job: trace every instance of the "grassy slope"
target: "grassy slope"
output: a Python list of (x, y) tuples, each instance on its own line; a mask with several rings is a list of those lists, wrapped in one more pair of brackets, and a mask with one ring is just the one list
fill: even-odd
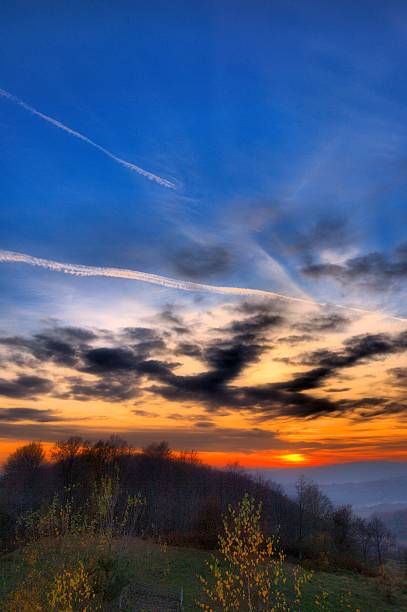
[[(130, 550), (131, 556), (134, 561), (134, 581), (147, 591), (165, 596), (171, 595), (177, 598), (182, 588), (184, 593), (184, 604), (186, 612), (194, 612), (198, 609), (194, 603), (199, 596), (200, 586), (197, 578), (197, 574), (205, 574), (205, 561), (210, 555), (204, 551), (186, 548), (168, 547), (166, 553), (163, 548), (156, 544), (139, 540), (132, 543)], [(318, 572), (306, 588), (303, 608), (303, 612), (314, 611), (318, 609), (314, 603), (315, 595), (324, 590), (332, 594), (330, 598), (331, 605), (330, 609), (334, 612), (342, 612), (347, 609), (355, 611), (359, 608), (363, 612), (400, 612), (407, 611), (407, 587), (403, 591), (395, 589), (391, 602), (385, 595), (383, 586), (377, 580), (352, 574), (330, 574)], [(344, 603), (339, 603), (343, 595), (351, 607), (344, 607)], [(155, 612), (155, 610), (146, 608), (146, 612)], [(350, 592), (351, 596), (346, 595)]]
[[(131, 559), (132, 583), (123, 601), (133, 612), (169, 612), (178, 608), (176, 604), (182, 588), (184, 596), (184, 612), (197, 612), (196, 602), (200, 594), (200, 586), (197, 576), (206, 574), (205, 560), (211, 556), (208, 552), (189, 548), (164, 547), (152, 542), (137, 539), (125, 544), (120, 542), (119, 549)], [(394, 589), (390, 600), (386, 597), (385, 588), (376, 579), (350, 574), (330, 574), (318, 572), (306, 588), (302, 612), (309, 612), (318, 610), (314, 603), (315, 595), (323, 590), (331, 593), (329, 612), (343, 612), (347, 610), (366, 612), (407, 612), (407, 585), (403, 592), (399, 589)], [(1, 600), (6, 592), (10, 592), (24, 573), (17, 554), (0, 557), (0, 610), (2, 610)], [(340, 602), (344, 595), (348, 605)]]

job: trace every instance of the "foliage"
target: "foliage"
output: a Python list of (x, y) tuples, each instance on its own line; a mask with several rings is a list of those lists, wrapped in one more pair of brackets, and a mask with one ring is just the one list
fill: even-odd
[[(284, 554), (277, 549), (277, 540), (273, 537), (265, 537), (260, 524), (262, 507), (261, 503), (257, 504), (247, 493), (236, 509), (229, 507), (228, 515), (224, 517), (224, 533), (219, 536), (219, 548), (220, 558), (212, 556), (212, 561), (208, 563), (211, 579), (200, 577), (203, 587), (204, 602), (199, 602), (199, 607), (208, 612), (217, 609), (225, 612), (240, 611), (286, 611), (290, 609), (286, 594), (288, 578), (284, 563)], [(296, 607), (300, 604), (303, 585), (311, 579), (311, 574), (296, 567), (293, 576), (294, 599), (293, 603)]]
[(79, 609), (83, 612), (88, 612), (88, 610), (95, 610), (101, 607), (97, 604), (93, 606), (96, 595), (91, 575), (85, 568), (83, 562), (79, 561), (76, 568), (70, 569), (65, 569), (54, 577), (53, 583), (47, 595), (47, 598), (50, 610), (64, 612), (73, 612)]
[(18, 612), (28, 610), (67, 612), (75, 611), (86, 612), (100, 609), (103, 603), (114, 601), (129, 583), (130, 577), (128, 560), (123, 553), (116, 552), (112, 546), (112, 537), (124, 537), (138, 520), (146, 501), (139, 495), (129, 496), (123, 508), (118, 506), (118, 481), (104, 476), (95, 486), (90, 503), (79, 510), (75, 510), (71, 497), (62, 502), (56, 494), (48, 507), (41, 511), (30, 511), (21, 516), (18, 522), (18, 536), (22, 547), (23, 565), (19, 582), (10, 595), (7, 604), (7, 610)]

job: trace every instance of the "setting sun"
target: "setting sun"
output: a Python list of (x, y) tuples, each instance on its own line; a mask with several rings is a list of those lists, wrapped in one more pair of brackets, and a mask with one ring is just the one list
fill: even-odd
[(292, 463), (301, 463), (305, 461), (306, 461), (306, 456), (300, 453), (291, 453), (289, 454), (285, 454), (280, 456), (280, 458), (287, 462)]

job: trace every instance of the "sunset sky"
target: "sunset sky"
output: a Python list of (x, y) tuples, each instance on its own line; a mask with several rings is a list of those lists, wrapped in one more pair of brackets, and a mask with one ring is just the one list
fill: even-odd
[(78, 433), (92, 440), (118, 433), (136, 448), (166, 439), (174, 450), (196, 449), (208, 463), (222, 465), (235, 461), (250, 467), (310, 465), (379, 459), (407, 460), (407, 106), (407, 8), (404, 2), (241, 1), (23, 2), (6, 0), (1, 6), (0, 101), (0, 462), (18, 445), (34, 439), (48, 444)]

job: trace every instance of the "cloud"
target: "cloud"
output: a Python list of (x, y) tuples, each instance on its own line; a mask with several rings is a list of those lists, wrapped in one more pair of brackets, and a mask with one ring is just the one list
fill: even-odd
[(391, 255), (378, 252), (373, 252), (360, 256), (347, 259), (343, 264), (337, 263), (325, 263), (311, 264), (301, 269), (304, 275), (314, 279), (329, 278), (345, 286), (351, 284), (355, 284), (369, 290), (376, 291), (380, 291), (386, 289), (398, 289), (401, 283), (407, 280), (407, 242), (397, 247)]
[(284, 222), (277, 226), (279, 234), (285, 240), (282, 243), (282, 250), (288, 254), (300, 255), (306, 260), (314, 256), (316, 251), (336, 251), (341, 252), (346, 248), (348, 248), (352, 240), (352, 233), (348, 219), (337, 215), (323, 216), (316, 221), (309, 223), (305, 218), (300, 226), (297, 219), (293, 220), (285, 217), (282, 218)]
[(170, 253), (170, 259), (173, 267), (176, 273), (194, 280), (198, 280), (220, 276), (230, 270), (232, 260), (232, 256), (229, 250), (221, 246), (212, 246), (208, 245), (204, 246), (195, 244), (193, 246), (182, 248)]
[(308, 334), (340, 332), (345, 330), (352, 321), (348, 318), (341, 314), (333, 312), (334, 313), (320, 314), (321, 315), (307, 317), (306, 319), (293, 326), (293, 328)]
[(242, 342), (250, 342), (256, 339), (267, 337), (271, 329), (272, 330), (281, 327), (284, 321), (283, 316), (270, 310), (265, 307), (258, 305), (256, 311), (251, 316), (241, 319), (233, 321), (222, 330), (230, 333), (238, 338)]
[(320, 387), (327, 379), (333, 377), (339, 370), (351, 367), (361, 363), (365, 363), (372, 359), (402, 352), (407, 351), (407, 332), (403, 332), (398, 335), (392, 336), (388, 334), (368, 334), (360, 336), (355, 336), (345, 340), (343, 350), (335, 351), (324, 349), (305, 354), (302, 361), (304, 365), (316, 365), (317, 367), (304, 373), (299, 374), (285, 383), (280, 383), (284, 388), (293, 391), (303, 391)]
[[(330, 306), (360, 313), (371, 313), (372, 311), (365, 309), (335, 304), (330, 305), (324, 302), (320, 302), (307, 298), (296, 297), (266, 290), (255, 289), (240, 287), (228, 287), (178, 280), (154, 274), (126, 269), (89, 266), (78, 264), (63, 263), (5, 250), (0, 250), (0, 263), (22, 263), (72, 275), (88, 277), (97, 276), (113, 278), (119, 278), (155, 284), (160, 286), (192, 292), (206, 292), (225, 295), (252, 296), (258, 298), (277, 299), (311, 305)], [(407, 319), (391, 315), (384, 315), (388, 318), (400, 321), (407, 321)]]
[(301, 343), (304, 343), (313, 341), (317, 338), (313, 336), (308, 334), (304, 334), (298, 335), (299, 334), (295, 334), (283, 337), (282, 337), (278, 339), (278, 342), (283, 343), (290, 345), (295, 346)]
[[(275, 373), (271, 370), (273, 381), (260, 384), (242, 384), (241, 375), (274, 349), (272, 334), (291, 323), (280, 312), (276, 304), (245, 302), (235, 306), (226, 306), (229, 318), (222, 327), (212, 328), (212, 333), (197, 339), (193, 328), (187, 344), (166, 333), (179, 318), (174, 306), (169, 317), (157, 317), (163, 327), (157, 330), (144, 327), (126, 327), (109, 336), (109, 345), (105, 331), (88, 333), (77, 327), (74, 333), (61, 326), (61, 348), (57, 327), (28, 336), (17, 336), (0, 339), (0, 344), (6, 352), (3, 357), (4, 365), (16, 363), (14, 352), (7, 357), (7, 351), (17, 351), (17, 356), (29, 355), (36, 361), (28, 366), (34, 373), (37, 362), (46, 367), (47, 362), (72, 369), (73, 375), (64, 375), (61, 388), (42, 378), (27, 374), (10, 380), (0, 379), (0, 392), (11, 397), (32, 397), (52, 391), (55, 397), (83, 401), (98, 399), (110, 402), (125, 402), (139, 398), (148, 401), (148, 394), (170, 401), (202, 408), (209, 414), (224, 414), (225, 410), (242, 412), (259, 422), (277, 417), (315, 418), (322, 415), (336, 416), (344, 413), (377, 414), (386, 409), (393, 412), (405, 410), (405, 402), (383, 397), (333, 399), (330, 395), (342, 390), (336, 387), (342, 371), (375, 359), (397, 354), (407, 350), (407, 331), (396, 334), (364, 334), (347, 338), (337, 349), (321, 348), (295, 356), (295, 363), (309, 368), (284, 380), (275, 380)], [(346, 319), (328, 313), (303, 319), (304, 325), (327, 331), (346, 325)], [(200, 370), (192, 373), (178, 373), (178, 367), (184, 363), (171, 360), (174, 355), (193, 357), (200, 363)], [(209, 428), (210, 418), (192, 415), (179, 417)], [(333, 378), (332, 389), (325, 389), (325, 397), (315, 397), (311, 391), (322, 388)], [(149, 411), (139, 404), (134, 414), (148, 418)], [(145, 342), (153, 343), (147, 352)], [(157, 345), (155, 340), (167, 340)]]
[(407, 388), (407, 367), (398, 367), (396, 368), (392, 368), (387, 371), (391, 376), (390, 383), (395, 386), (403, 388)]
[(120, 372), (124, 371), (127, 372), (136, 370), (138, 363), (137, 355), (132, 350), (121, 348), (117, 348), (101, 347), (88, 350), (83, 355), (84, 365), (81, 367), (82, 371), (92, 374), (102, 374)]
[[(105, 332), (96, 332), (82, 328), (55, 327), (29, 336), (16, 336), (0, 338), (0, 347), (3, 347), (3, 363), (35, 371), (40, 364), (42, 368), (49, 363), (76, 371), (76, 376), (64, 376), (63, 381), (64, 390), (53, 388), (54, 395), (63, 399), (73, 397), (82, 401), (93, 399), (104, 399), (108, 401), (124, 401), (138, 396), (140, 392), (138, 388), (140, 377), (157, 368), (156, 362), (146, 359), (153, 351), (160, 352), (166, 345), (158, 341), (158, 335), (154, 330), (126, 328), (110, 339), (112, 343), (120, 342), (124, 346), (91, 346), (95, 342), (100, 343), (106, 336)], [(0, 393), (9, 397), (32, 397), (52, 390), (51, 382), (33, 375), (25, 375), (13, 380), (0, 380)], [(79, 375), (83, 373), (94, 376), (93, 381)]]
[(52, 382), (44, 378), (33, 375), (21, 375), (11, 380), (0, 378), (0, 395), (13, 398), (35, 398), (36, 396), (48, 393), (52, 390), (53, 386)]
[[(308, 392), (321, 386), (341, 370), (376, 358), (407, 351), (407, 331), (397, 335), (381, 334), (368, 334), (347, 339), (344, 343), (343, 349), (337, 351), (327, 350), (320, 350), (305, 354), (303, 358), (304, 365), (316, 365), (312, 369), (295, 375), (285, 381), (253, 386), (237, 386), (232, 383), (246, 367), (257, 360), (266, 347), (255, 343), (247, 346), (238, 344), (238, 336), (234, 338), (235, 346), (230, 339), (230, 351), (217, 345), (211, 349), (218, 356), (213, 359), (208, 358), (210, 352), (206, 351), (206, 362), (212, 367), (203, 373), (187, 376), (178, 376), (172, 372), (156, 378), (160, 384), (149, 387), (149, 391), (170, 401), (187, 402), (200, 402), (209, 412), (215, 412), (222, 408), (245, 410), (262, 419), (266, 419), (278, 416), (315, 417), (329, 414), (333, 416), (362, 408), (374, 408), (380, 404), (382, 410), (390, 406), (388, 398), (374, 398), (333, 400), (328, 396), (322, 398), (310, 395)], [(400, 410), (406, 407), (402, 402)]]
[[(264, 450), (283, 449), (287, 448), (287, 442), (281, 439), (275, 432), (257, 427), (249, 428), (196, 427), (144, 428), (146, 429), (128, 427), (126, 432), (121, 433), (132, 447), (139, 448), (144, 448), (151, 443), (160, 443), (163, 439), (168, 441), (171, 448), (182, 450), (213, 451), (250, 453)], [(80, 435), (87, 439), (95, 441), (106, 437), (106, 431), (100, 428), (86, 427), (74, 425), (70, 426), (49, 423), (45, 428), (43, 423), (14, 423), (0, 422), (0, 435), (5, 438), (36, 439), (53, 442), (75, 435)], [(299, 443), (290, 443), (290, 447), (295, 448)], [(307, 443), (307, 447), (315, 445)]]
[(45, 333), (37, 334), (32, 338), (10, 337), (0, 338), (0, 344), (13, 349), (21, 349), (25, 350), (38, 360), (51, 360), (58, 364), (66, 366), (73, 366), (77, 358), (77, 350), (75, 346), (61, 338), (56, 337), (54, 334)]
[(136, 409), (132, 411), (136, 416), (138, 416), (146, 418), (158, 418), (160, 415), (156, 413), (153, 413), (153, 412), (140, 409)]
[(402, 352), (407, 350), (407, 330), (400, 333), (393, 335), (385, 333), (371, 334), (367, 334), (350, 337), (344, 341), (342, 350), (336, 351), (325, 349), (318, 350), (304, 355), (303, 364), (317, 364), (320, 366), (334, 370), (353, 366), (362, 361), (364, 362), (377, 357), (389, 355)]
[(174, 189), (176, 188), (175, 183), (163, 178), (117, 156), (109, 150), (90, 139), (79, 132), (72, 129), (52, 117), (37, 110), (33, 107), (5, 90), (0, 89), (0, 96), (13, 102), (26, 110), (32, 114), (57, 127), (74, 137), (79, 139), (100, 151), (105, 155), (112, 159), (119, 164), (124, 167), (145, 177), (151, 181), (155, 182), (167, 188)]
[(67, 420), (55, 413), (55, 411), (47, 409), (36, 409), (25, 407), (16, 407), (14, 408), (0, 408), (0, 421), (12, 422), (27, 421), (43, 423)]
[(180, 342), (174, 351), (176, 355), (182, 355), (197, 358), (202, 358), (202, 348), (198, 344), (189, 342)]
[(115, 378), (111, 376), (106, 376), (95, 381), (84, 380), (80, 377), (70, 377), (67, 381), (69, 387), (66, 393), (59, 395), (60, 399), (66, 399), (73, 398), (80, 401), (86, 401), (98, 399), (110, 402), (118, 402), (130, 400), (140, 395), (140, 391), (134, 380), (126, 377), (122, 378)]
[(211, 421), (207, 420), (203, 420), (199, 421), (196, 421), (194, 424), (195, 427), (202, 428), (211, 428), (215, 427), (215, 423)]

